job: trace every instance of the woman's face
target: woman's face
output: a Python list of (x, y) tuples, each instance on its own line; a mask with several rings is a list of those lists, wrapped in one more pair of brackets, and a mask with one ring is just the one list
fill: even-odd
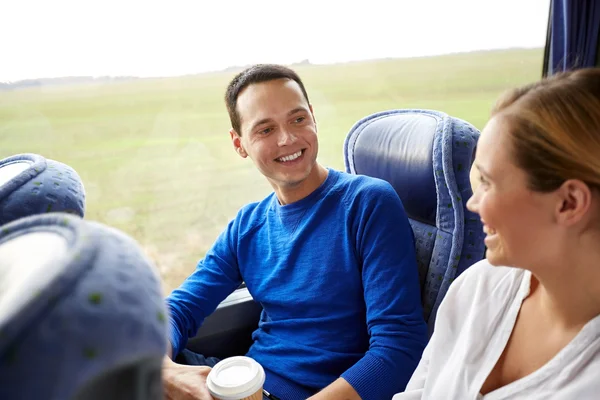
[(527, 177), (524, 171), (516, 166), (512, 158), (512, 146), (506, 121), (498, 117), (493, 117), (484, 128), (478, 143), (475, 161), (476, 172), (471, 176), (479, 176), (480, 181), (474, 188), (474, 193), (467, 203), (468, 209), (480, 215), (486, 235), (487, 259), (492, 265), (505, 265), (525, 268), (533, 263), (538, 264), (552, 255), (559, 238), (554, 221), (556, 206), (556, 196), (532, 191), (527, 187)]

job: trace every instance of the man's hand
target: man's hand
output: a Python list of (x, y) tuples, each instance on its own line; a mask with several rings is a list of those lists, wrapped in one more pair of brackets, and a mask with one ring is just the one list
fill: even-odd
[(354, 389), (346, 380), (342, 378), (338, 378), (338, 379), (313, 396), (307, 400), (361, 400), (360, 396)]
[(191, 366), (176, 364), (167, 357), (165, 358), (162, 371), (163, 375), (164, 395), (164, 400), (214, 400), (207, 388), (206, 380), (211, 368), (206, 366)]

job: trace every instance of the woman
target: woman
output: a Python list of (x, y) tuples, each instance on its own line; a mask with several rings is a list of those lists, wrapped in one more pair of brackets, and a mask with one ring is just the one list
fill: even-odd
[(487, 259), (471, 267), (453, 283), (438, 312), (434, 334), (404, 393), (394, 395), (394, 400), (423, 399), (491, 400), (510, 399), (600, 399), (600, 208), (600, 69), (585, 69), (556, 76), (508, 93), (498, 101), (479, 141), (475, 164), (482, 179), (467, 205), (470, 210), (479, 214), (486, 233)]

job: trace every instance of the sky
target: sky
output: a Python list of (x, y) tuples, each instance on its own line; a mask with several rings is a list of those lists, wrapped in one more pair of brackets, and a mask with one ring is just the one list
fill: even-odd
[(542, 47), (545, 43), (549, 0), (214, 0), (0, 0), (0, 82), (68, 76), (135, 76), (142, 77), (173, 76), (218, 70), (229, 67), (264, 62), (289, 64), (307, 59), (313, 63), (331, 63), (390, 57), (410, 57), (479, 50), (518, 47)]

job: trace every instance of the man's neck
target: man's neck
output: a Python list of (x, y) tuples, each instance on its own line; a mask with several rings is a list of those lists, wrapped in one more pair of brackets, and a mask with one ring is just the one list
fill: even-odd
[(316, 190), (326, 179), (328, 175), (328, 170), (324, 167), (317, 163), (316, 163), (309, 176), (297, 185), (284, 187), (273, 185), (277, 197), (281, 205), (285, 205), (293, 203), (306, 197)]

